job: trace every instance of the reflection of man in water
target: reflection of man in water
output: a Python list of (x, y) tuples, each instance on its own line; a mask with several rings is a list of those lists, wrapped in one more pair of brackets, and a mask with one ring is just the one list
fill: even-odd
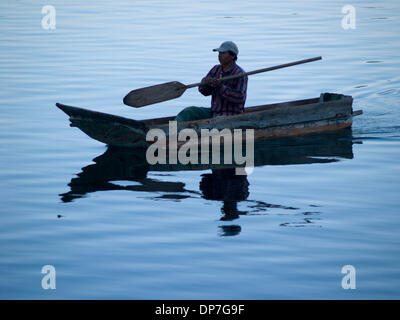
[(200, 190), (202, 191), (204, 199), (213, 200), (219, 200), (223, 201), (223, 206), (220, 210), (225, 214), (220, 220), (233, 220), (238, 218), (240, 214), (246, 214), (246, 212), (242, 212), (237, 209), (237, 203), (240, 201), (246, 200), (249, 194), (249, 190), (248, 189), (249, 183), (246, 175), (235, 175), (235, 167), (230, 169), (223, 169), (213, 170), (211, 174), (203, 174), (200, 184)]

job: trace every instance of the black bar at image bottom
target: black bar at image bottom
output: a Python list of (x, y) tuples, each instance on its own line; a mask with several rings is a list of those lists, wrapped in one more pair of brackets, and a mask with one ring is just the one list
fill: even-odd
[(19, 312), (40, 312), (40, 314), (60, 314), (64, 316), (73, 315), (71, 316), (82, 315), (87, 311), (92, 316), (96, 314), (106, 317), (117, 318), (114, 316), (122, 314), (124, 319), (162, 320), (197, 319), (266, 319), (290, 315), (298, 316), (302, 315), (311, 316), (342, 316), (360, 312), (377, 311), (390, 308), (399, 308), (399, 300), (386, 301), (382, 300), (17, 300), (19, 301), (0, 301), (0, 308), (8, 307), (12, 310), (14, 315)]

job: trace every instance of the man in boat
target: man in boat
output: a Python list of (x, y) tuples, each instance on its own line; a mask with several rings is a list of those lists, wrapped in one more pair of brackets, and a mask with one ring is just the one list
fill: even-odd
[(237, 65), (236, 62), (239, 51), (237, 45), (231, 41), (227, 41), (222, 43), (219, 47), (212, 50), (218, 52), (218, 59), (220, 64), (214, 66), (202, 80), (198, 90), (205, 96), (211, 96), (211, 108), (190, 107), (186, 108), (177, 115), (176, 121), (186, 121), (214, 117), (234, 115), (244, 112), (244, 107), (246, 99), (248, 78), (246, 76), (221, 82), (220, 79), (231, 75), (241, 74), (245, 72), (242, 68)]

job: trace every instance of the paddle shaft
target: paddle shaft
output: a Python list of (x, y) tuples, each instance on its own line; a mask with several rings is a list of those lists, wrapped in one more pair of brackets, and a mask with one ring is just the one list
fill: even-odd
[[(173, 99), (180, 97), (184, 93), (186, 89), (196, 87), (202, 84), (201, 82), (188, 85), (175, 81), (133, 90), (126, 95), (123, 100), (125, 104), (136, 108)], [(222, 81), (230, 80), (250, 75), (265, 72), (310, 62), (322, 59), (321, 57), (316, 57), (308, 59), (293, 62), (256, 70), (250, 72), (233, 75), (222, 78), (217, 80)]]
[[(314, 61), (320, 60), (323, 58), (321, 56), (308, 59), (301, 60), (289, 63), (279, 65), (271, 67), (265, 68), (260, 69), (244, 73), (229, 76), (219, 79), (221, 81), (231, 80), (245, 76), (261, 73), (274, 70), (288, 67), (300, 64), (302, 64)], [(199, 83), (189, 84), (191, 85), (186, 85), (186, 89), (194, 87), (196, 87), (202, 84), (200, 81)]]

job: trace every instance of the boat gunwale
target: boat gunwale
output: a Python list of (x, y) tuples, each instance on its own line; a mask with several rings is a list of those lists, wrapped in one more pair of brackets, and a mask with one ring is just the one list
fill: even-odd
[[(308, 106), (320, 104), (324, 104), (334, 102), (343, 102), (343, 100), (349, 100), (348, 102), (352, 104), (353, 97), (346, 95), (342, 95), (341, 99), (337, 100), (327, 101), (319, 101), (319, 97), (277, 103), (255, 106), (251, 107), (247, 107), (243, 113), (228, 116), (230, 121), (234, 121), (238, 119), (246, 117), (251, 114), (251, 115), (258, 114), (263, 112), (286, 107), (299, 107), (307, 105)], [(175, 119), (175, 116), (168, 116), (170, 117), (154, 118), (151, 119), (137, 120), (142, 122), (149, 128), (157, 128), (158, 126), (168, 124), (168, 121), (171, 121)], [(224, 117), (209, 118), (179, 122), (179, 125), (182, 126), (198, 124), (207, 123), (214, 123), (226, 120), (227, 116), (222, 116)]]

